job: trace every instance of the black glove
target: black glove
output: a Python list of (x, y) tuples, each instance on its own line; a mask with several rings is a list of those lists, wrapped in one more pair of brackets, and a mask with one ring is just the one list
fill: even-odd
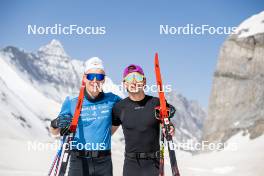
[(51, 125), (50, 125), (51, 127), (56, 129), (59, 128), (60, 128), (60, 132), (61, 136), (66, 135), (68, 135), (70, 132), (70, 127), (72, 119), (72, 116), (68, 115), (63, 115), (65, 116), (60, 116), (55, 119), (51, 121)]
[[(175, 107), (169, 104), (167, 104), (167, 108), (168, 118), (171, 119), (174, 115), (176, 111), (176, 109), (174, 108)], [(160, 116), (160, 106), (159, 106), (155, 108), (155, 116), (159, 121), (161, 117)]]
[(72, 116), (70, 115), (62, 115), (64, 116), (60, 116), (58, 117), (59, 121), (58, 119), (58, 124), (59, 128), (64, 128), (68, 127), (71, 123), (72, 119)]
[(52, 120), (50, 125), (51, 127), (56, 129), (59, 128), (59, 118), (57, 117), (56, 119)]
[(70, 115), (64, 115), (57, 118), (59, 118), (59, 128), (61, 129), (60, 132), (61, 136), (70, 134), (70, 129), (69, 131), (72, 119), (72, 116)]

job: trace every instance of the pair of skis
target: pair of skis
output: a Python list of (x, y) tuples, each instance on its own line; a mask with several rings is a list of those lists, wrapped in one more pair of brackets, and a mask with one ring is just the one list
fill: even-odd
[(63, 136), (61, 141), (61, 145), (56, 155), (49, 172), (48, 175), (49, 176), (64, 176), (66, 172), (71, 150), (69, 149), (71, 149), (70, 144), (71, 146), (71, 141), (74, 139), (77, 127), (78, 122), (82, 107), (84, 95), (85, 88), (85, 84), (84, 80), (85, 78), (83, 75), (82, 82), (82, 83), (79, 94), (78, 99), (75, 110), (73, 118), (69, 128), (70, 132), (70, 134), (69, 135), (65, 135)]
[[(166, 103), (165, 96), (162, 85), (162, 81), (160, 68), (159, 64), (158, 53), (156, 53), (155, 56), (155, 69), (156, 79), (158, 90), (160, 103), (159, 110), (159, 119), (161, 120), (162, 126), (165, 130), (165, 137), (168, 145), (168, 149), (170, 160), (171, 167), (172, 173), (173, 176), (180, 176), (175, 153), (174, 149), (170, 148), (172, 147), (173, 139), (171, 135), (170, 134), (170, 125), (169, 116)], [(161, 147), (160, 166), (160, 176), (164, 176), (164, 135), (161, 129)]]

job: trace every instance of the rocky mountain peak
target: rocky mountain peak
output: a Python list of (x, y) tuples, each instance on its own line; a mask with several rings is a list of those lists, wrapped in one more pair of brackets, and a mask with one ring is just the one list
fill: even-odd
[(54, 40), (50, 40), (52, 41), (46, 45), (43, 46), (39, 48), (38, 53), (39, 55), (44, 56), (42, 55), (51, 56), (55, 56), (65, 58), (69, 58), (69, 57), (66, 53), (61, 42), (55, 39), (52, 39)]
[(241, 23), (238, 29), (240, 29), (240, 34), (234, 34), (228, 37), (222, 46), (220, 52), (216, 70), (214, 76), (208, 111), (208, 117), (204, 124), (203, 139), (207, 141), (216, 142), (224, 142), (242, 130), (245, 134), (249, 133), (251, 140), (264, 134), (264, 63), (264, 27), (263, 29), (264, 11), (259, 14), (253, 16)]

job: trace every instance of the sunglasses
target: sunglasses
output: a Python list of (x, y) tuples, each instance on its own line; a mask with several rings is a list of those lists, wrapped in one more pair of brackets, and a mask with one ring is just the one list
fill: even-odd
[(134, 79), (136, 82), (140, 82), (144, 80), (144, 75), (140, 74), (136, 72), (132, 73), (131, 73), (127, 75), (124, 79), (125, 82), (129, 82), (129, 83), (133, 82)]
[(100, 81), (104, 80), (105, 76), (104, 74), (90, 73), (88, 74), (86, 74), (86, 78), (90, 81), (94, 80), (95, 77), (97, 81)]

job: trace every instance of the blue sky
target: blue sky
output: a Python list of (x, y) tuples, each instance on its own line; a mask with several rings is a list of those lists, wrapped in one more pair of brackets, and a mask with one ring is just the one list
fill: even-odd
[[(83, 60), (93, 56), (98, 56), (103, 59), (108, 75), (112, 78), (115, 83), (119, 83), (122, 77), (122, 71), (124, 67), (131, 63), (139, 64), (143, 67), (147, 76), (149, 85), (155, 83), (153, 59), (155, 51), (159, 52), (164, 83), (168, 84), (172, 84), (173, 89), (190, 99), (198, 100), (203, 107), (207, 108), (209, 95), (210, 95), (213, 73), (215, 68), (220, 47), (227, 35), (170, 35), (168, 36), (159, 34), (159, 25), (166, 24), (173, 26), (183, 26), (187, 24), (201, 25), (206, 24), (213, 26), (236, 26), (245, 19), (252, 15), (264, 10), (264, 3), (260, 0), (243, 1), (239, 0), (230, 1), (226, 0), (216, 1), (206, 0), (194, 1), (186, 0), (182, 1), (174, 0), (155, 1), (145, 0), (123, 1), (125, 0), (99, 1), (25, 1), (3, 0), (0, 6), (0, 19), (1, 23), (0, 32), (0, 48), (10, 45), (14, 45), (29, 51), (36, 51), (40, 46), (44, 45), (54, 38), (60, 40), (63, 44), (66, 51), (71, 57)], [(58, 24), (66, 25), (75, 24), (81, 26), (106, 26), (106, 35), (83, 35), (79, 36), (75, 35), (70, 36), (64, 35), (27, 35), (27, 27), (28, 24), (44, 26)]]

